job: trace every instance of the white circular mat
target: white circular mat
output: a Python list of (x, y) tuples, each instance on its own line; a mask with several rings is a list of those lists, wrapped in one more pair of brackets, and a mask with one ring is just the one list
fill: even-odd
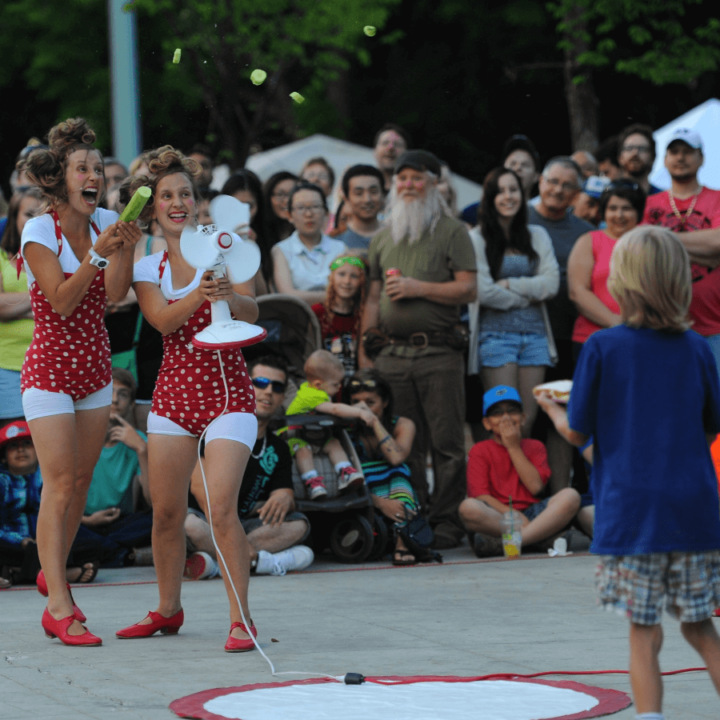
[(572, 682), (556, 682), (536, 680), (474, 680), (463, 678), (426, 679), (420, 678), (404, 679), (402, 684), (384, 685), (369, 682), (359, 686), (349, 686), (339, 683), (317, 680), (247, 686), (206, 691), (173, 702), (170, 707), (178, 716), (206, 720), (362, 720), (385, 717), (395, 720), (494, 720), (573, 720), (607, 715), (629, 705), (631, 699), (624, 693), (591, 687)]

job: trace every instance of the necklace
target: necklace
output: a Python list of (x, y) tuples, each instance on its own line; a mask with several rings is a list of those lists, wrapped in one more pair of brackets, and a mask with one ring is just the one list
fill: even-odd
[(697, 202), (699, 195), (703, 191), (703, 186), (701, 185), (698, 192), (694, 196), (690, 205), (684, 214), (679, 211), (676, 204), (675, 199), (671, 190), (668, 191), (670, 204), (673, 214), (677, 217), (680, 222), (681, 229), (683, 229), (693, 212)]
[(260, 452), (256, 455), (251, 452), (251, 457), (255, 459), (259, 459), (263, 456), (266, 449), (267, 441), (267, 433), (266, 433), (263, 438), (263, 443)]

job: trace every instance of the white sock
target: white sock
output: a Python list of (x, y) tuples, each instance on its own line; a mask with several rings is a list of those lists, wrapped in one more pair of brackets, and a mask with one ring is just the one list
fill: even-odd
[(301, 481), (306, 482), (317, 476), (318, 476), (318, 474), (316, 470), (311, 470), (301, 475)]
[(636, 714), (636, 720), (665, 720), (664, 715), (660, 713), (651, 712), (651, 713)]
[(335, 470), (335, 471), (338, 475), (344, 468), (348, 467), (352, 467), (350, 462), (346, 461), (341, 461), (334, 466)]

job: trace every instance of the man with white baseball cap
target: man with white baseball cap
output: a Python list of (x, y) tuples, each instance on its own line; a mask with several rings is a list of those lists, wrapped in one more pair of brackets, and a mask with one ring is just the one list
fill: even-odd
[(678, 128), (673, 133), (667, 146), (664, 163), (672, 179), (671, 189), (647, 198), (643, 222), (668, 228), (676, 232), (690, 254), (693, 274), (693, 296), (690, 308), (690, 315), (694, 322), (693, 329), (707, 338), (720, 368), (720, 270), (714, 269), (720, 260), (720, 191), (704, 187), (698, 182), (697, 174), (704, 161), (702, 137), (695, 131), (688, 128)]

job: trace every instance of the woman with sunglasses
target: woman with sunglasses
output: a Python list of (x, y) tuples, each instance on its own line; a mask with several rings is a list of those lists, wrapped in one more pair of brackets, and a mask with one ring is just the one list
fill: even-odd
[[(405, 462), (410, 453), (416, 430), (412, 420), (394, 415), (392, 390), (383, 376), (377, 370), (360, 370), (346, 381), (343, 393), (345, 403), (358, 406), (373, 413), (375, 420), (371, 426), (360, 427), (351, 434), (374, 506), (393, 529), (404, 526), (419, 510), (419, 503), (410, 479), (410, 469)], [(400, 535), (396, 533), (396, 541), (392, 561), (394, 565), (402, 566), (415, 564), (417, 560), (404, 544)]]
[(579, 314), (575, 322), (573, 333), (573, 357), (576, 362), (585, 341), (595, 332), (603, 328), (612, 327), (621, 323), (620, 309), (607, 287), (612, 251), (620, 237), (636, 227), (643, 217), (646, 195), (640, 186), (632, 180), (621, 179), (613, 182), (603, 191), (600, 200), (600, 216), (606, 225), (605, 229), (589, 232), (578, 238), (569, 256), (568, 263), (568, 276), (569, 296), (576, 304)]
[(27, 275), (24, 268), (18, 269), (21, 264), (19, 255), (22, 232), (26, 222), (39, 212), (41, 205), (41, 192), (39, 188), (29, 187), (24, 190), (15, 192), (9, 204), (7, 225), (0, 244), (0, 425), (23, 417), (20, 381), (22, 365), (33, 335), (34, 323), (28, 290)]
[(301, 181), (293, 189), (288, 200), (288, 209), (295, 231), (290, 237), (274, 246), (272, 252), (274, 267), (274, 281), (278, 292), (292, 295), (301, 299), (312, 305), (323, 301), (330, 271), (330, 263), (341, 254), (347, 252), (346, 244), (322, 234), (327, 222), (327, 202), (321, 187)]
[(312, 309), (320, 323), (322, 341), (325, 349), (334, 354), (342, 361), (348, 375), (357, 371), (357, 343), (361, 317), (365, 299), (367, 286), (365, 262), (357, 255), (345, 254), (336, 258), (330, 265), (330, 274), (324, 302), (313, 305)]

